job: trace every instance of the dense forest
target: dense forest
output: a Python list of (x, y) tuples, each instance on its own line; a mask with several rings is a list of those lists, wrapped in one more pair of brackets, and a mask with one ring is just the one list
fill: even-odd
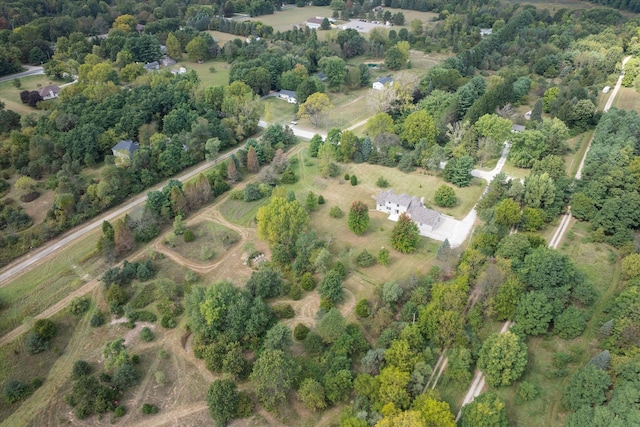
[[(77, 81), (52, 102), (23, 96), (42, 113), (21, 115), (1, 109), (3, 139), (0, 144), (0, 194), (9, 190), (8, 178), (18, 174), (22, 188), (34, 190), (38, 180), (56, 195), (43, 223), (36, 224), (15, 204), (4, 202), (0, 211), (0, 263), (4, 264), (62, 232), (196, 163), (217, 158), (221, 151), (243, 144), (243, 148), (214, 170), (187, 184), (172, 179), (162, 190), (150, 192), (142, 215), (104, 224), (97, 250), (111, 263), (159, 235), (161, 226), (172, 223), (175, 234), (189, 240), (183, 219), (230, 188), (245, 173), (258, 174), (258, 181), (231, 193), (230, 198), (249, 202), (270, 197), (256, 213), (257, 233), (271, 248), (271, 261), (257, 268), (241, 289), (224, 280), (204, 287), (165, 284), (158, 302), (162, 327), (174, 328), (183, 314), (194, 336), (193, 349), (209, 370), (226, 376), (212, 383), (207, 399), (211, 415), (220, 426), (251, 412), (253, 401), (235, 382), (252, 381), (252, 391), (263, 408), (276, 413), (294, 396), (311, 411), (342, 405), (341, 426), (456, 425), (450, 407), (437, 392), (425, 392), (439, 354), (446, 348), (451, 362), (441, 378), (446, 387), (460, 391), (469, 385), (474, 367), (482, 369), (491, 388), (515, 385), (526, 372), (530, 339), (541, 336), (570, 340), (580, 336), (591, 321), (602, 323), (596, 342), (602, 351), (567, 379), (562, 396), (569, 426), (590, 426), (615, 417), (623, 426), (636, 422), (638, 362), (637, 285), (640, 269), (636, 232), (640, 226), (640, 148), (637, 144), (640, 120), (636, 112), (613, 109), (605, 114), (596, 111), (597, 96), (617, 71), (623, 56), (638, 53), (638, 21), (609, 8), (550, 11), (501, 2), (385, 1), (384, 6), (438, 12), (437, 21), (426, 27), (419, 21), (402, 28), (363, 34), (347, 29), (321, 40), (316, 31), (298, 28), (281, 32), (259, 22), (230, 21), (223, 16), (239, 11), (255, 15), (275, 12), (282, 4), (256, 0), (199, 5), (169, 1), (156, 3), (0, 2), (0, 75), (17, 71), (21, 63), (44, 64), (47, 75)], [(277, 125), (267, 128), (260, 141), (252, 139), (263, 111), (258, 98), (280, 88), (296, 92), (301, 116), (334, 93), (370, 86), (371, 74), (366, 64), (347, 65), (354, 57), (379, 58), (392, 71), (411, 67), (409, 50), (452, 52), (449, 58), (415, 78), (402, 79), (371, 97), (373, 113), (362, 137), (337, 127), (309, 141), (309, 152), (323, 176), (339, 177), (342, 165), (364, 163), (437, 173), (444, 161), (443, 179), (458, 187), (472, 186), (471, 169), (499, 158), (503, 141), (510, 139), (512, 164), (531, 171), (523, 181), (498, 174), (476, 207), (482, 222), (463, 251), (440, 245), (436, 268), (378, 285), (374, 296), (356, 303), (357, 322), (349, 323), (338, 310), (345, 297), (343, 284), (356, 269), (388, 262), (388, 249), (373, 255), (364, 250), (352, 257), (330, 254), (330, 243), (310, 227), (309, 217), (320, 201), (312, 193), (304, 203), (278, 185), (297, 181), (285, 152), (297, 142), (290, 129)], [(568, 210), (577, 220), (588, 222), (592, 242), (612, 244), (621, 258), (625, 284), (604, 310), (605, 319), (593, 318), (599, 296), (592, 283), (567, 255), (549, 248), (537, 232)], [(105, 345), (106, 374), (77, 380), (67, 400), (79, 417), (116, 410), (112, 397), (135, 383), (132, 364), (121, 341)], [(132, 308), (127, 288), (133, 279), (147, 280), (154, 275), (154, 264), (148, 261), (111, 268), (101, 278), (110, 312), (146, 321), (156, 315)], [(196, 61), (217, 60), (230, 63), (229, 85), (204, 87), (196, 73), (147, 72), (142, 65), (163, 58), (161, 44), (170, 56)], [(486, 393), (462, 409), (461, 426), (507, 425), (507, 410), (497, 394)], [(321, 299), (316, 327), (277, 323), (293, 316), (292, 306), (271, 301), (279, 297), (295, 299), (316, 289)], [(568, 138), (595, 130), (581, 181), (568, 177), (563, 156), (569, 153)], [(404, 20), (404, 15), (372, 11), (379, 3), (348, 2), (334, 8), (341, 17), (375, 17)], [(402, 254), (415, 251), (417, 232), (400, 220), (391, 245)], [(365, 234), (369, 221), (365, 204), (355, 201), (348, 215), (349, 228), (357, 235)], [(141, 145), (125, 167), (117, 166), (111, 147), (130, 138)], [(514, 107), (534, 105), (521, 133), (512, 133)], [(508, 320), (516, 322), (506, 334), (488, 333), (485, 324)], [(518, 382), (518, 399), (536, 399), (536, 387), (526, 381)], [(208, 28), (241, 36), (220, 46), (207, 32)], [(635, 57), (625, 75), (625, 86), (635, 86), (640, 67)], [(566, 377), (568, 359), (559, 356), (552, 378)], [(84, 178), (83, 169), (105, 164), (98, 177)], [(83, 404), (97, 390), (103, 398)], [(303, 352), (293, 354), (294, 342), (301, 342)], [(489, 27), (493, 33), (481, 37), (479, 29)]]

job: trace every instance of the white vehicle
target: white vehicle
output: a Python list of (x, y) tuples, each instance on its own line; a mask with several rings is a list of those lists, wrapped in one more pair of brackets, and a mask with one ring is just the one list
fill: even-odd
[(602, 91), (604, 93), (608, 93), (611, 88), (609, 87), (611, 86), (605, 86)]
[(289, 123), (292, 125), (296, 125), (299, 123), (295, 120), (293, 120)]

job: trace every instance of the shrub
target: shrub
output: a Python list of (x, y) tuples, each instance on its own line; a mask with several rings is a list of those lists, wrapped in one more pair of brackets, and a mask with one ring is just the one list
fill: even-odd
[(334, 206), (330, 208), (329, 215), (333, 218), (340, 218), (344, 215), (342, 210), (337, 206)]
[(88, 309), (90, 304), (90, 300), (85, 297), (76, 297), (71, 301), (70, 306), (70, 312), (75, 315), (79, 316), (85, 313)]
[(299, 323), (295, 326), (293, 334), (295, 339), (299, 341), (301, 341), (305, 339), (309, 333), (310, 332), (310, 328), (305, 325), (301, 323)]
[(369, 303), (367, 299), (361, 299), (356, 305), (355, 309), (356, 313), (357, 316), (361, 318), (366, 318), (370, 316), (371, 312)]
[(39, 335), (36, 333), (32, 332), (27, 335), (26, 339), (25, 344), (27, 351), (31, 354), (37, 354), (47, 350), (49, 347), (49, 341), (45, 340)]
[(351, 180), (350, 179), (350, 176), (347, 172), (344, 176), (344, 180), (347, 181)]
[(381, 248), (378, 253), (377, 255), (377, 259), (378, 263), (385, 266), (388, 264), (389, 256), (389, 250), (385, 248)]
[(325, 201), (322, 195), (319, 195), (317, 201), (318, 205), (322, 205), (325, 204)]
[(377, 186), (381, 188), (387, 188), (389, 185), (389, 181), (383, 177), (381, 176), (377, 179), (376, 184)]
[(586, 326), (586, 315), (574, 306), (570, 306), (554, 320), (554, 332), (563, 339), (572, 339), (581, 335)]
[(105, 321), (104, 316), (104, 314), (100, 311), (96, 311), (98, 312), (94, 313), (90, 320), (90, 325), (93, 327), (99, 327), (103, 325)]
[(437, 205), (441, 207), (451, 207), (455, 206), (457, 202), (457, 198), (454, 189), (446, 185), (441, 185), (436, 191), (434, 200)]
[(35, 321), (35, 322), (32, 328), (32, 332), (38, 335), (44, 340), (48, 340), (52, 338), (57, 333), (57, 328), (54, 322), (49, 319), (39, 319)]
[(290, 304), (277, 304), (273, 306), (274, 313), (275, 315), (278, 319), (287, 319), (292, 318), (295, 316), (295, 312), (293, 308)]
[(361, 267), (368, 267), (374, 265), (376, 262), (376, 258), (372, 255), (365, 249), (357, 256), (356, 260), (357, 264)]
[(535, 385), (526, 381), (522, 381), (518, 386), (516, 394), (516, 403), (520, 403), (527, 402), (534, 400), (538, 395), (538, 391)]
[(162, 327), (169, 329), (171, 329), (176, 328), (177, 324), (176, 320), (172, 317), (167, 315), (163, 315), (161, 319), (161, 323)]
[(148, 322), (153, 323), (157, 321), (157, 315), (152, 312), (144, 310), (140, 310), (129, 313), (129, 320), (132, 322), (140, 321), (143, 322)]
[(89, 375), (91, 371), (91, 367), (89, 363), (84, 360), (78, 360), (74, 362), (72, 369), (72, 373), (74, 378), (78, 378), (83, 377)]
[(290, 289), (288, 295), (292, 300), (299, 300), (302, 296), (302, 290), (299, 284), (293, 284)]
[(7, 403), (11, 404), (16, 402), (22, 399), (28, 395), (30, 391), (28, 386), (20, 381), (15, 380), (11, 380), (4, 384), (3, 391), (3, 396)]
[(166, 378), (165, 374), (161, 371), (156, 371), (154, 375), (155, 376), (155, 380), (158, 385), (163, 386), (166, 382)]
[(191, 229), (187, 229), (184, 233), (183, 236), (184, 242), (187, 243), (193, 242), (195, 239), (195, 235)]
[(356, 176), (354, 175), (352, 175), (350, 179), (350, 182), (352, 186), (356, 186), (358, 184), (358, 180)]
[(119, 406), (115, 409), (114, 413), (116, 417), (121, 417), (125, 415), (126, 413), (125, 407), (123, 406)]
[(254, 412), (254, 405), (253, 401), (248, 393), (241, 390), (238, 394), (238, 402), (236, 414), (235, 414), (237, 418), (245, 418), (251, 416)]
[(156, 405), (151, 404), (147, 403), (144, 403), (142, 407), (142, 413), (146, 415), (150, 414), (154, 414), (158, 413), (159, 409)]
[(312, 291), (316, 286), (316, 282), (312, 274), (308, 272), (307, 272), (302, 276), (300, 285), (302, 289), (303, 289), (307, 291)]
[(153, 332), (150, 328), (147, 327), (143, 327), (140, 333), (140, 337), (142, 341), (148, 342), (152, 341), (156, 338)]

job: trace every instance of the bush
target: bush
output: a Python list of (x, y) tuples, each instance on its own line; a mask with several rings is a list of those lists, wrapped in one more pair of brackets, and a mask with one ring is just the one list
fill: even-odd
[(83, 360), (76, 360), (72, 368), (72, 374), (74, 378), (78, 378), (83, 377), (89, 375), (91, 371), (91, 367), (87, 361)]
[(378, 263), (384, 266), (388, 265), (389, 257), (389, 250), (385, 248), (381, 248), (378, 253), (377, 255), (377, 259)]
[(457, 203), (457, 198), (454, 189), (446, 185), (441, 185), (436, 191), (434, 200), (437, 205), (441, 207), (454, 207)]
[(146, 415), (151, 414), (155, 414), (159, 412), (159, 408), (155, 405), (147, 403), (144, 403), (142, 407), (142, 413)]
[(389, 185), (389, 181), (383, 177), (381, 176), (377, 179), (376, 184), (377, 186), (381, 188), (387, 188)]
[(133, 322), (139, 321), (142, 322), (148, 322), (153, 323), (157, 321), (157, 315), (152, 312), (144, 310), (135, 311), (131, 312), (128, 316), (130, 321)]
[(169, 329), (171, 329), (176, 328), (177, 324), (176, 320), (172, 317), (167, 315), (163, 315), (161, 319), (161, 323), (162, 327)]
[(187, 243), (193, 242), (195, 239), (195, 235), (191, 229), (187, 229), (184, 233), (183, 236), (184, 242)]
[(275, 315), (278, 319), (287, 319), (292, 318), (295, 316), (295, 312), (293, 308), (290, 304), (277, 304), (273, 306), (274, 313)]
[(299, 284), (293, 284), (290, 289), (288, 293), (289, 298), (293, 300), (297, 300), (301, 299), (302, 295), (302, 290)]
[(44, 340), (48, 340), (52, 338), (57, 333), (57, 328), (54, 322), (49, 319), (39, 319), (35, 321), (35, 322), (32, 328), (32, 332), (38, 335)]
[(96, 311), (98, 312), (94, 313), (90, 320), (90, 325), (93, 327), (99, 327), (103, 325), (105, 321), (104, 316), (104, 314), (100, 311)]
[(153, 332), (150, 328), (147, 327), (143, 327), (140, 333), (140, 337), (142, 341), (148, 342), (152, 341), (156, 338)]
[(356, 186), (358, 184), (358, 180), (356, 176), (354, 175), (352, 175), (350, 179), (350, 182), (352, 186)]
[(356, 260), (357, 264), (361, 267), (368, 267), (374, 265), (376, 262), (376, 258), (372, 255), (365, 249), (357, 256)]
[(522, 381), (518, 386), (516, 394), (516, 403), (520, 403), (527, 402), (534, 400), (538, 395), (538, 391), (535, 385), (526, 381)]
[(20, 196), (20, 200), (25, 203), (28, 203), (37, 199), (40, 195), (41, 194), (37, 191), (31, 191)]
[(126, 410), (124, 406), (119, 406), (115, 409), (114, 413), (116, 417), (121, 417), (125, 415), (126, 414)]
[(332, 206), (329, 212), (329, 215), (333, 218), (339, 218), (343, 217), (344, 214), (342, 210), (337, 206)]
[(301, 323), (299, 323), (295, 326), (293, 334), (295, 339), (299, 341), (301, 341), (305, 339), (309, 333), (310, 332), (310, 328), (305, 325)]
[(347, 181), (351, 180), (350, 179), (350, 176), (347, 172), (344, 176), (344, 180)]
[(312, 291), (316, 286), (316, 282), (312, 274), (308, 272), (307, 272), (302, 276), (300, 285), (302, 289), (303, 289), (307, 291)]
[(319, 195), (317, 201), (318, 205), (322, 205), (325, 204), (325, 201), (322, 195)]
[(572, 339), (581, 335), (586, 326), (586, 315), (580, 310), (573, 306), (570, 306), (554, 320), (554, 332), (563, 339)]
[(85, 313), (89, 308), (90, 304), (90, 300), (85, 297), (76, 297), (71, 301), (70, 306), (70, 312), (75, 315), (79, 316)]
[(251, 416), (254, 412), (254, 405), (253, 401), (248, 393), (241, 390), (238, 394), (238, 402), (236, 414), (235, 414), (237, 418), (245, 418)]
[(41, 337), (36, 333), (32, 332), (27, 335), (25, 342), (26, 350), (31, 354), (37, 354), (47, 350), (49, 347), (49, 342)]
[(366, 318), (370, 316), (371, 312), (369, 303), (367, 299), (361, 299), (356, 305), (355, 309), (356, 313), (357, 316), (361, 318)]
[(19, 381), (15, 380), (11, 380), (4, 384), (3, 391), (3, 396), (7, 403), (12, 404), (26, 397), (30, 392), (29, 387), (25, 384)]

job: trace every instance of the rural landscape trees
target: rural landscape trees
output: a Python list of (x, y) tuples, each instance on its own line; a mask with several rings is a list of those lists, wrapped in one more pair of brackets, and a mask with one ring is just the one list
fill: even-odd
[[(115, 424), (136, 425), (163, 419), (223, 426), (246, 416), (248, 424), (329, 421), (342, 426), (453, 425), (473, 426), (635, 424), (637, 415), (639, 231), (638, 89), (640, 42), (634, 4), (585, 7), (580, 1), (558, 9), (504, 2), (351, 2), (322, 0), (285, 6), (261, 0), (205, 4), (58, 1), (42, 6), (0, 0), (0, 74), (16, 73), (24, 65), (43, 66), (44, 72), (0, 83), (0, 266), (25, 255), (39, 263), (21, 276), (3, 270), (0, 297), (1, 418), (7, 424), (75, 423), (92, 417)], [(425, 224), (416, 211), (398, 203), (395, 212), (377, 212), (366, 203), (385, 189), (416, 196), (424, 207), (442, 209), (440, 221)], [(40, 261), (37, 247), (66, 232), (79, 239)], [(462, 401), (479, 370), (489, 388), (464, 406)], [(452, 234), (453, 220), (470, 226), (466, 240)], [(96, 236), (74, 228), (95, 217)], [(254, 17), (278, 13), (271, 19), (234, 19), (235, 14)], [(444, 241), (419, 236), (427, 228)], [(301, 26), (312, 12), (324, 18)], [(611, 112), (600, 109), (614, 100)]]

